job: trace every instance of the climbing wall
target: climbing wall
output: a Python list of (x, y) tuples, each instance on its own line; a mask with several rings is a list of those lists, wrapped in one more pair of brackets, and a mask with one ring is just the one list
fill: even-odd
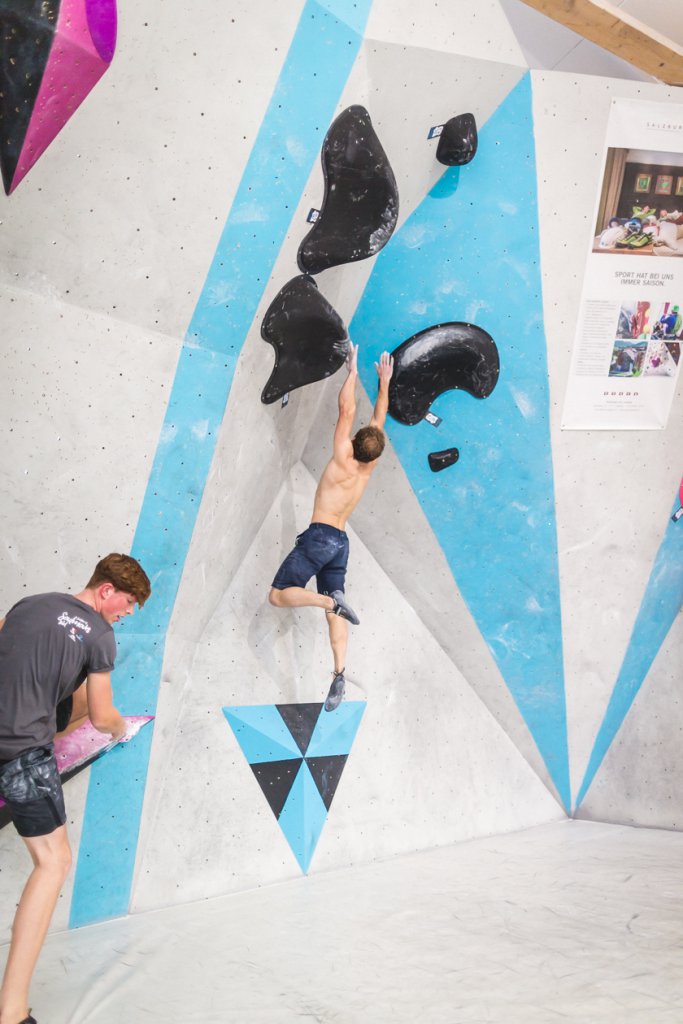
[[(203, 898), (314, 872), (562, 819), (571, 811), (594, 818), (680, 828), (680, 787), (674, 786), (681, 721), (674, 691), (680, 652), (674, 621), (681, 576), (662, 577), (658, 565), (680, 567), (680, 528), (670, 517), (681, 474), (673, 441), (680, 429), (680, 400), (664, 432), (561, 432), (559, 425), (610, 102), (615, 95), (672, 103), (676, 94), (661, 86), (530, 70), (498, 2), (437, 5), (428, 15), (395, 0), (287, 4), (185, 3), (144, 10), (119, 2), (117, 52), (106, 75), (3, 204), (4, 259), (0, 268), (8, 432), (2, 468), (8, 499), (0, 584), (5, 609), (25, 593), (81, 587), (95, 561), (109, 550), (132, 550), (152, 577), (153, 599), (118, 631), (117, 700), (125, 714), (156, 714), (154, 725), (66, 785), (75, 866), (54, 919), (56, 928)], [(266, 604), (272, 574), (310, 515), (316, 480), (329, 455), (342, 369), (290, 391), (287, 400), (261, 401), (276, 358), (260, 329), (275, 297), (301, 271), (300, 248), (326, 195), (319, 153), (331, 123), (354, 105), (365, 108), (393, 174), (399, 207), (391, 230), (361, 258), (313, 270), (318, 291), (360, 350), (359, 420), (370, 418), (379, 353), (443, 322), (471, 323), (494, 341), (501, 373), (487, 395), (449, 389), (431, 402), (432, 422), (388, 420), (386, 453), (352, 522), (348, 588), (362, 621), (350, 634), (347, 724), (336, 733), (320, 716), (331, 667), (322, 613), (279, 611)], [(466, 111), (477, 120), (478, 151), (464, 166), (441, 165), (429, 130)], [(7, 827), (0, 832), (0, 926), (6, 930), (26, 862), (19, 839)], [(460, 457), (438, 473), (430, 469), (429, 454), (456, 447)]]

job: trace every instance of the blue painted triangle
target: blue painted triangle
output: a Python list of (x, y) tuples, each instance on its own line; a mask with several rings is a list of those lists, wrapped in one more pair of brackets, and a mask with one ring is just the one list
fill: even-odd
[[(549, 422), (549, 391), (539, 263), (536, 170), (530, 77), (526, 74), (479, 131), (478, 153), (470, 165), (450, 169), (380, 253), (349, 331), (360, 344), (360, 374), (370, 395), (377, 389), (374, 366), (382, 347), (393, 348), (421, 329), (454, 319), (478, 324), (492, 335), (500, 351), (501, 373), (496, 390), (484, 401), (453, 390), (439, 397), (431, 408), (443, 421), (438, 430), (424, 421), (410, 428), (388, 418), (387, 433), (447, 559), (456, 582), (535, 741), (564, 804), (569, 809), (570, 796), (557, 544)], [(434, 475), (428, 467), (428, 452), (456, 444), (461, 458), (454, 468)]]
[(274, 705), (224, 707), (223, 712), (249, 764), (300, 757), (301, 753), (295, 741)]
[[(327, 815), (325, 803), (308, 766), (303, 761), (282, 808), (279, 803), (291, 778), (291, 770), (282, 765), (275, 767), (274, 776), (262, 769), (253, 768), (259, 783), (302, 870), (307, 871)], [(274, 762), (301, 760), (303, 754), (281, 715), (284, 708), (288, 721), (297, 723), (297, 708), (305, 718), (312, 716), (310, 711), (323, 705), (283, 705), (227, 706), (223, 711), (249, 764), (254, 766)], [(314, 759), (314, 770), (319, 771), (322, 782), (326, 779), (324, 757), (346, 757), (349, 753), (365, 708), (365, 702), (343, 702), (333, 713), (322, 712), (314, 728), (307, 751)], [(343, 769), (338, 761), (329, 766), (326, 800), (330, 804)]]
[(327, 816), (327, 810), (305, 761), (299, 771), (278, 820), (281, 828), (303, 872), (307, 871)]
[[(592, 751), (588, 766), (576, 800), (576, 809), (580, 806), (608, 750), (633, 702), (683, 603), (683, 518), (677, 522), (670, 520), (656, 556), (622, 665)], [(674, 504), (674, 513), (679, 506), (678, 499)]]
[(318, 719), (306, 752), (307, 757), (338, 755), (345, 755), (349, 753), (353, 744), (366, 705), (365, 701), (349, 701), (341, 703), (336, 710), (329, 713), (323, 712)]

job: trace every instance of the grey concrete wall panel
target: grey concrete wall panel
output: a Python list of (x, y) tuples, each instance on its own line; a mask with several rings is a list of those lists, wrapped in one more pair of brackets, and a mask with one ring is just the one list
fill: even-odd
[(683, 618), (679, 615), (663, 645), (587, 794), (578, 811), (578, 818), (655, 828), (683, 830), (683, 698), (681, 694), (681, 680), (683, 676)]
[[(591, 77), (532, 73), (539, 185), (539, 215), (543, 286), (543, 310), (549, 338), (548, 355), (551, 398), (551, 430), (555, 476), (567, 702), (573, 794), (579, 788), (630, 637), (681, 474), (677, 440), (683, 431), (683, 406), (680, 383), (666, 431), (560, 431), (560, 420), (580, 302), (583, 273), (593, 229), (593, 216), (601, 175), (607, 120), (612, 97), (641, 98), (664, 103), (679, 100), (676, 89)], [(635, 545), (625, 524), (644, 524)], [(574, 173), (568, 186), (567, 168), (580, 168), (582, 173)], [(567, 188), (571, 187), (572, 201), (567, 202)]]
[(276, 6), (269, 0), (257, 0), (248, 6), (237, 0), (218, 5), (212, 0), (175, 0), (172, 5), (146, 5), (120, 0), (117, 53), (108, 72), (31, 173), (30, 177), (3, 207), (4, 258), (0, 267), (0, 280), (56, 295), (68, 302), (172, 336), (183, 337), (229, 209), (303, 7), (302, 0)]
[(83, 587), (97, 560), (109, 551), (130, 548), (166, 405), (177, 354), (177, 340), (62, 301), (56, 296), (1, 285), (3, 362), (2, 407), (6, 438), (0, 473), (3, 488), (4, 554), (0, 585), (0, 615), (26, 593)]

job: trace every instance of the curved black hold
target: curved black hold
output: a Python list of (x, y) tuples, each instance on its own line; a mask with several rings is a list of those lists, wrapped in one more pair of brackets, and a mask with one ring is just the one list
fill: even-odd
[(9, 194), (35, 103), (52, 46), (60, 3), (56, 0), (0, 0), (0, 105), (0, 166), (5, 192)]
[(450, 166), (461, 166), (470, 162), (476, 153), (478, 141), (476, 122), (473, 114), (465, 113), (452, 118), (445, 124), (439, 139), (436, 155), (437, 160), (443, 164)]
[(441, 471), (456, 463), (459, 458), (459, 450), (454, 447), (440, 451), (429, 453), (428, 458), (429, 465), (431, 470), (436, 473)]
[(342, 366), (347, 356), (349, 341), (344, 323), (333, 308), (319, 291), (314, 280), (307, 276), (299, 276), (292, 279), (282, 288), (269, 307), (262, 322), (261, 336), (275, 348), (275, 366), (260, 398), (264, 404), (273, 403), (290, 391), (330, 376)]
[(459, 322), (450, 322), (425, 329), (398, 346), (393, 353), (394, 369), (389, 388), (389, 412), (397, 420), (408, 425), (415, 425), (424, 417), (435, 398), (449, 389), (461, 389), (478, 398), (486, 398), (496, 386), (499, 374), (499, 357), (496, 344), (486, 331), (475, 325)]
[(368, 111), (362, 106), (354, 105), (343, 111), (335, 120), (328, 131), (321, 152), (325, 190), (320, 216), (299, 247), (297, 262), (302, 273), (314, 274), (331, 267), (368, 258), (381, 250), (393, 233), (398, 217), (398, 191), (392, 169), (372, 125)]

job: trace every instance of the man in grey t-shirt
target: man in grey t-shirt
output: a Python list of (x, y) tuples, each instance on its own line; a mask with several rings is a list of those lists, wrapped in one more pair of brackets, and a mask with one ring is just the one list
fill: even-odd
[(22, 894), (12, 928), (12, 938), (0, 994), (0, 1024), (36, 1024), (28, 1009), (29, 983), (63, 882), (71, 865), (71, 853), (65, 825), (66, 817), (62, 789), (53, 749), (58, 705), (65, 703), (74, 691), (85, 681), (88, 714), (94, 727), (118, 740), (125, 738), (126, 724), (113, 704), (110, 675), (117, 654), (112, 624), (133, 611), (137, 602), (141, 607), (151, 592), (150, 582), (138, 562), (128, 555), (112, 554), (101, 560), (83, 591), (76, 595), (52, 593), (24, 598), (12, 607), (0, 624), (0, 792), (35, 865)]

